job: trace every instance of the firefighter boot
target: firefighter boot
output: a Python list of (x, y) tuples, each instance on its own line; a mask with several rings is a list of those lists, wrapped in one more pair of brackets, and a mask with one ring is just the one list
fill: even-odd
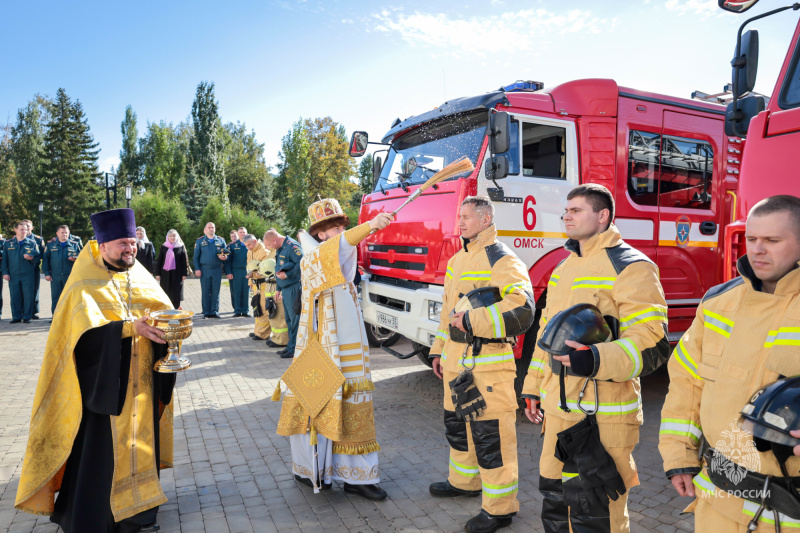
[(482, 509), (479, 514), (468, 521), (465, 528), (467, 533), (493, 533), (501, 528), (510, 526), (512, 522), (512, 516), (517, 513), (512, 513), (508, 515), (500, 516), (491, 515), (486, 511)]

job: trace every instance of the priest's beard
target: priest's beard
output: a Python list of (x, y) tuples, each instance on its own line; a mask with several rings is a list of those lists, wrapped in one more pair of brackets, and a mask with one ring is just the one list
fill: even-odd
[(122, 253), (116, 258), (108, 256), (103, 258), (105, 261), (115, 268), (121, 271), (125, 271), (130, 269), (134, 266), (135, 262), (135, 256), (131, 253)]

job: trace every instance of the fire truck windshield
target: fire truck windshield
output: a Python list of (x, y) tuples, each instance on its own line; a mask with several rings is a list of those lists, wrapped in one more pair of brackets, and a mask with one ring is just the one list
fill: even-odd
[[(377, 191), (398, 187), (403, 179), (406, 185), (421, 184), (442, 168), (466, 155), (476, 167), (477, 160), (485, 135), (487, 116), (485, 109), (475, 113), (453, 115), (421, 126), (409, 132), (393, 142), (375, 189)], [(417, 166), (409, 176), (403, 174), (404, 164), (413, 156)]]

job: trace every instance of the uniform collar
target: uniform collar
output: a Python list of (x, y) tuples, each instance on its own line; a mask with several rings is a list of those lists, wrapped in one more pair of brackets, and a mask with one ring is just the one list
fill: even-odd
[(567, 240), (564, 246), (567, 250), (581, 257), (586, 257), (598, 252), (607, 248), (612, 248), (618, 246), (622, 241), (621, 236), (616, 226), (612, 223), (608, 229), (591, 237), (587, 240), (582, 250), (577, 240), (571, 239)]
[[(778, 281), (774, 294), (777, 295), (791, 295), (800, 292), (800, 262), (798, 266), (788, 273)], [(746, 254), (737, 260), (737, 270), (754, 291), (762, 292), (762, 283), (760, 279), (756, 277), (748, 258)]]
[(469, 240), (465, 239), (462, 235), (461, 239), (464, 250), (470, 253), (480, 250), (494, 243), (497, 238), (497, 230), (495, 225), (492, 224), (476, 235), (473, 239)]

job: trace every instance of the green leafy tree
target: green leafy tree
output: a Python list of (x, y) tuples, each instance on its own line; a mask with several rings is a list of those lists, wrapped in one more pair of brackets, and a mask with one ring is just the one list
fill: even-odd
[(24, 201), (25, 197), (21, 181), (12, 158), (11, 147), (11, 125), (2, 126), (2, 134), (0, 138), (0, 233), (8, 237), (12, 235), (15, 222), (21, 219), (30, 218)]
[(254, 131), (248, 132), (244, 123), (226, 123), (223, 132), (223, 136), (225, 143), (225, 173), (226, 181), (229, 187), (229, 198), (231, 205), (236, 204), (248, 211), (253, 211), (263, 218), (278, 223), (284, 218), (284, 211), (281, 205), (272, 201), (275, 188), (275, 179), (270, 173), (263, 156), (264, 144), (257, 141)]
[(16, 122), (10, 131), (10, 151), (9, 156), (15, 167), (17, 176), (21, 182), (26, 211), (31, 212), (38, 211), (38, 203), (44, 200), (46, 185), (42, 180), (41, 170), (45, 155), (45, 138), (53, 104), (52, 100), (45, 96), (36, 94), (25, 107), (18, 110)]
[(215, 99), (213, 83), (202, 82), (197, 86), (196, 94), (191, 113), (192, 117), (193, 135), (190, 140), (189, 148), (191, 163), (198, 177), (207, 182), (211, 193), (220, 199), (225, 209), (228, 209), (228, 194), (224, 170), (224, 145), (222, 127), (218, 112), (218, 103)]
[(79, 235), (91, 235), (89, 215), (102, 207), (103, 194), (98, 182), (101, 175), (97, 167), (98, 150), (91, 133), (82, 105), (79, 101), (72, 102), (64, 89), (60, 88), (57, 93), (45, 139), (44, 160), (40, 172), (40, 180), (43, 185), (41, 193), (45, 216), (45, 235), (52, 235), (59, 224), (68, 224), (73, 232)]
[(185, 138), (187, 129), (185, 125), (181, 124), (177, 128), (162, 121), (158, 123), (148, 123), (146, 136), (139, 143), (139, 158), (141, 162), (142, 174), (141, 184), (148, 190), (159, 193), (170, 199), (179, 199), (184, 188), (186, 166), (188, 158), (186, 150), (189, 140)]
[(373, 168), (374, 160), (373, 155), (370, 153), (363, 156), (359, 162), (357, 175), (358, 177), (358, 191), (362, 196), (371, 193), (373, 189)]
[(356, 165), (353, 159), (349, 156), (346, 132), (343, 126), (333, 121), (331, 117), (314, 119), (305, 119), (304, 124), (307, 133), (309, 149), (310, 171), (309, 191), (313, 199), (318, 195), (322, 197), (332, 197), (346, 203), (358, 187), (350, 180), (356, 173)]
[[(134, 211), (137, 223), (146, 229), (149, 237), (158, 251), (159, 245), (165, 241), (167, 232), (171, 229), (176, 229), (184, 240), (191, 237), (192, 225), (187, 216), (185, 208), (178, 199), (168, 199), (147, 190), (143, 195), (136, 195), (131, 202), (131, 207)], [(195, 242), (192, 237), (191, 243)]]
[(282, 141), (282, 148), (279, 154), (280, 163), (278, 165), (279, 172), (276, 181), (277, 186), (274, 193), (274, 202), (283, 205), (286, 213), (286, 222), (285, 229), (292, 235), (296, 234), (297, 230), (307, 226), (307, 209), (312, 197), (308, 188), (311, 181), (311, 160), (308, 134), (302, 119), (295, 123)]
[(142, 182), (140, 174), (140, 160), (138, 146), (137, 116), (130, 105), (126, 107), (125, 120), (121, 123), (122, 143), (122, 147), (120, 151), (120, 162), (117, 172), (117, 182), (125, 184), (129, 183), (136, 187), (142, 186)]

